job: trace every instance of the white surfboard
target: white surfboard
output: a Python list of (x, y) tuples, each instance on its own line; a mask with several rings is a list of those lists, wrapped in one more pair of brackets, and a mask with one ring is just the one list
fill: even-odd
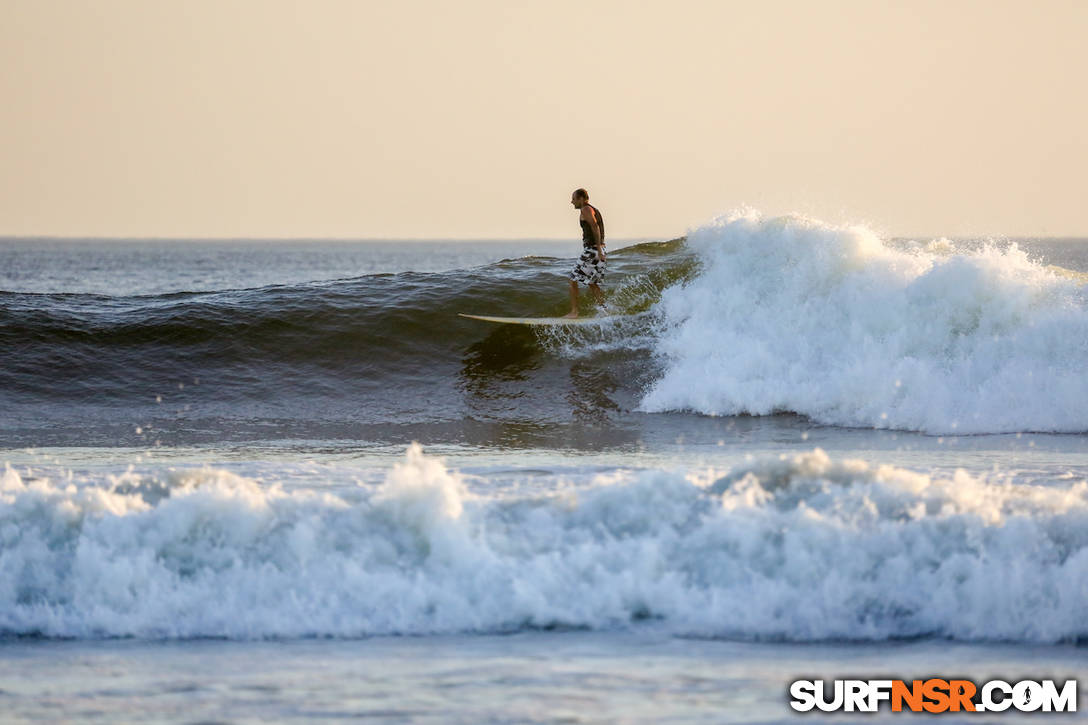
[(514, 317), (503, 317), (476, 315), (461, 313), (457, 313), (462, 317), (495, 323), (536, 326), (552, 326), (577, 325), (607, 321), (616, 319), (612, 316), (567, 318), (562, 317), (540, 318)]

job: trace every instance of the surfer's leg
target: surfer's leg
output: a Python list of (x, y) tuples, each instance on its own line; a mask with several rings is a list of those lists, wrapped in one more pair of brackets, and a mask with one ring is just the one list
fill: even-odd
[(597, 283), (592, 283), (587, 286), (592, 293), (597, 303), (603, 305), (604, 303), (604, 296), (602, 291)]
[(564, 317), (573, 319), (578, 317), (578, 284), (573, 280), (569, 280), (570, 288), (571, 312)]

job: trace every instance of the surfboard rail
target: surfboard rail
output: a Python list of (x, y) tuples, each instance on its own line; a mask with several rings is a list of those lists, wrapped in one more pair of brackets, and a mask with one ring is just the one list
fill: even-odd
[(463, 313), (457, 313), (461, 317), (499, 324), (510, 324), (532, 326), (556, 326), (598, 323), (615, 319), (615, 316), (566, 318), (562, 317), (536, 318), (524, 317), (509, 317), (478, 315)]

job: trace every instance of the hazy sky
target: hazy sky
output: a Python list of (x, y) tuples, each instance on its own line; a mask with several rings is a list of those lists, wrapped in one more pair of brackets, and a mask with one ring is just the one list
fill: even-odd
[(772, 213), (799, 211), (835, 221), (864, 221), (889, 234), (1009, 234), (1088, 235), (1088, 1), (907, 1), (577, 2), (185, 0), (0, 0), (0, 235), (446, 237), (575, 237), (579, 232), (568, 194), (576, 186), (587, 186), (613, 237), (670, 237), (734, 207), (748, 204)]

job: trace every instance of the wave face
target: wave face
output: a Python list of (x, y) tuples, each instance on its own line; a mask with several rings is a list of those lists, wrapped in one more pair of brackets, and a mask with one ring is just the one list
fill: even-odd
[(752, 462), (723, 476), (656, 470), (610, 474), (541, 491), (470, 492), (470, 482), (413, 446), (380, 484), (293, 490), (209, 467), (140, 477), (131, 472), (84, 486), (23, 476), (9, 468), (0, 477), (0, 632), (7, 636), (184, 638), (343, 637), (450, 632), (503, 632), (541, 628), (625, 629), (647, 627), (693, 636), (804, 641), (832, 639), (874, 640), (926, 636), (1022, 642), (1078, 641), (1088, 635), (1083, 595), (1088, 583), (1088, 486), (1083, 482), (1052, 486), (1010, 486), (958, 473), (946, 479), (852, 460), (832, 460), (819, 449), (793, 457)]
[(755, 213), (737, 213), (690, 233), (687, 241), (703, 262), (702, 272), (689, 283), (666, 290), (657, 308), (668, 327), (655, 348), (667, 367), (641, 400), (643, 411), (689, 410), (712, 415), (767, 414), (789, 410), (832, 425), (914, 430), (932, 433), (1041, 432), (1080, 432), (1088, 430), (1088, 380), (1083, 371), (1088, 354), (1088, 308), (1083, 280), (1034, 262), (1018, 247), (959, 250), (946, 241), (915, 249), (894, 249), (864, 227), (837, 227), (798, 217), (766, 219)]
[(644, 416), (642, 412), (688, 411), (715, 416), (797, 413), (823, 424), (947, 433), (1088, 432), (1088, 379), (1082, 373), (1088, 347), (1088, 316), (1083, 275), (1038, 264), (1017, 247), (964, 249), (944, 241), (913, 249), (887, 243), (862, 227), (835, 227), (800, 218), (765, 219), (741, 213), (695, 231), (688, 240), (641, 244), (611, 253), (606, 286), (612, 311), (626, 316), (571, 330), (497, 326), (457, 317), (457, 312), (549, 317), (566, 312), (568, 258), (524, 257), (456, 271), (366, 275), (349, 279), (237, 289), (120, 296), (0, 291), (0, 441), (12, 446), (181, 445), (254, 440), (349, 440), (403, 445), (413, 441), (532, 446), (637, 445), (649, 435), (670, 441), (714, 426), (693, 416)]
[[(418, 426), (477, 421), (538, 427), (570, 422), (573, 399), (577, 414), (600, 415), (637, 404), (639, 385), (655, 372), (634, 351), (631, 336), (650, 329), (648, 320), (636, 317), (611, 325), (591, 326), (576, 334), (587, 354), (600, 347), (602, 372), (579, 367), (561, 354), (562, 341), (539, 339), (531, 329), (492, 325), (458, 317), (457, 312), (527, 316), (558, 316), (569, 310), (566, 278), (572, 259), (525, 257), (449, 272), (377, 274), (332, 281), (241, 289), (128, 296), (0, 292), (0, 410), (0, 434), (26, 445), (90, 445), (211, 442), (232, 438), (372, 438), (387, 435), (393, 426), (417, 426), (406, 438), (427, 435)], [(611, 254), (608, 285), (616, 312), (636, 315), (648, 309), (663, 290), (693, 267), (680, 241), (637, 245)]]

